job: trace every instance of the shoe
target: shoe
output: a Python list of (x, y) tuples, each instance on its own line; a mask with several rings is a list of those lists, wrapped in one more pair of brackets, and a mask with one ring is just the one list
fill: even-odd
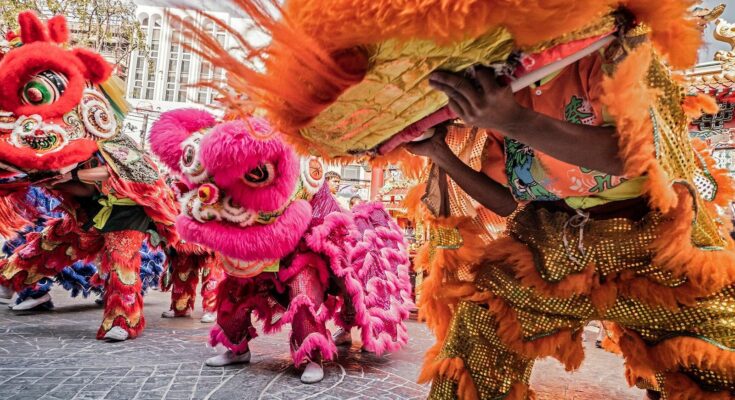
[(211, 323), (215, 322), (217, 318), (217, 314), (213, 312), (205, 312), (202, 316), (200, 320), (203, 323)]
[(218, 367), (235, 364), (244, 363), (250, 363), (251, 355), (250, 351), (239, 355), (234, 354), (232, 351), (228, 350), (226, 352), (217, 356), (209, 358), (205, 362), (206, 365), (212, 367)]
[(30, 310), (51, 301), (51, 297), (49, 293), (47, 293), (42, 296), (38, 298), (34, 299), (35, 298), (29, 298), (22, 302), (12, 307), (12, 311), (21, 311)]
[(10, 288), (5, 286), (0, 286), (0, 299), (5, 300), (10, 300), (15, 292)]
[(313, 362), (309, 362), (306, 366), (300, 378), (302, 383), (306, 384), (310, 384), (317, 383), (323, 380), (324, 376), (324, 371), (322, 365), (318, 363)]
[(332, 336), (334, 342), (336, 346), (348, 346), (352, 344), (352, 338), (350, 330), (347, 330), (343, 328), (339, 328)]
[(104, 339), (112, 341), (126, 341), (129, 337), (129, 333), (121, 327), (117, 326), (113, 327), (105, 334)]
[(162, 313), (161, 317), (164, 318), (173, 318), (186, 317), (190, 317), (192, 312), (188, 311), (182, 315), (176, 315), (176, 312), (173, 310), (167, 310)]

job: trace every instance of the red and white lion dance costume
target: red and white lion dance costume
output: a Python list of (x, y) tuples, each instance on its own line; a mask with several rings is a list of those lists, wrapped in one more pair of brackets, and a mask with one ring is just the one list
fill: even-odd
[(177, 110), (163, 114), (153, 127), (150, 138), (153, 150), (191, 189), (181, 196), (182, 212), (175, 223), (183, 240), (211, 248), (224, 256), (225, 278), (218, 290), (217, 323), (211, 333), (211, 345), (224, 344), (228, 352), (207, 361), (210, 366), (250, 361), (249, 341), (257, 336), (251, 317), (261, 319), (265, 333), (274, 332), (291, 323), (291, 352), (295, 366), (307, 365), (301, 380), (311, 384), (324, 378), (320, 360), (331, 360), (336, 354), (336, 345), (325, 324), (332, 319), (346, 331), (353, 326), (361, 328), (363, 348), (379, 354), (399, 349), (408, 339), (404, 321), (409, 315), (411, 287), (408, 274), (409, 259), (402, 233), (380, 204), (358, 206), (350, 213), (342, 211), (324, 183), (323, 166), (317, 158), (300, 159), (272, 130), (267, 122), (258, 118), (220, 123), (204, 110)]
[(99, 262), (99, 284), (105, 284), (105, 308), (103, 321), (96, 336), (100, 339), (123, 340), (136, 337), (145, 327), (139, 272), (141, 264), (140, 247), (150, 231), (172, 242), (177, 241), (173, 225), (176, 209), (172, 193), (161, 179), (156, 168), (131, 139), (120, 132), (125, 105), (111, 101), (114, 87), (107, 83), (113, 69), (100, 55), (86, 49), (68, 48), (69, 34), (65, 19), (58, 15), (44, 24), (31, 11), (19, 14), (20, 36), (9, 35), (7, 43), (0, 47), (0, 235), (10, 236), (24, 224), (24, 196), (29, 185), (44, 185), (61, 201), (65, 214), (63, 218), (50, 220), (42, 232), (28, 235), (26, 244), (19, 247), (10, 258), (0, 261), (0, 285), (9, 286), (17, 291), (34, 284), (43, 278), (56, 275), (65, 267), (78, 260)]

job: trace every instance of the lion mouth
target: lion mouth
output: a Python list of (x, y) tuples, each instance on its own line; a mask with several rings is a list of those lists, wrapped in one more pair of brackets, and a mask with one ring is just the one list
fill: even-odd
[(27, 146), (37, 151), (48, 151), (58, 147), (59, 140), (58, 136), (54, 134), (42, 136), (25, 136), (21, 138), (22, 142)]
[[(181, 237), (188, 242), (196, 243), (212, 249), (233, 260), (242, 260), (247, 263), (256, 261), (281, 259), (292, 251), (303, 237), (308, 228), (312, 212), (311, 205), (302, 199), (289, 204), (280, 216), (274, 218), (268, 223), (255, 222), (249, 223), (233, 223), (224, 218), (221, 212), (216, 217), (214, 212), (183, 212), (177, 220), (176, 225)], [(245, 264), (234, 263), (233, 266), (247, 268)]]
[(64, 128), (56, 124), (44, 122), (38, 115), (19, 118), (16, 122), (10, 137), (11, 144), (20, 148), (29, 148), (40, 153), (45, 153), (58, 150), (62, 148), (66, 145), (66, 132)]
[(208, 201), (202, 197), (198, 191), (189, 191), (181, 196), (181, 202), (184, 215), (189, 217), (200, 223), (206, 223), (216, 221), (230, 224), (241, 227), (247, 227), (255, 223), (256, 213), (246, 209), (236, 204), (231, 197), (227, 196), (220, 200), (212, 202)]

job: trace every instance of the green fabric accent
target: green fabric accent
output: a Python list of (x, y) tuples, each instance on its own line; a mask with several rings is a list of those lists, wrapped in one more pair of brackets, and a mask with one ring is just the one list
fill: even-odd
[(103, 229), (110, 217), (112, 213), (113, 208), (115, 205), (126, 206), (135, 206), (136, 204), (133, 200), (126, 198), (117, 199), (114, 195), (111, 194), (106, 197), (101, 197), (98, 201), (98, 203), (103, 206), (93, 219), (94, 227), (98, 229)]
[(280, 260), (276, 260), (273, 264), (265, 268), (262, 272), (278, 272), (280, 268)]
[(616, 201), (626, 200), (636, 198), (641, 196), (643, 192), (643, 185), (647, 178), (645, 177), (637, 177), (626, 181), (610, 189), (605, 190), (593, 196), (585, 196), (569, 197), (564, 199), (569, 206), (575, 209), (585, 209)]

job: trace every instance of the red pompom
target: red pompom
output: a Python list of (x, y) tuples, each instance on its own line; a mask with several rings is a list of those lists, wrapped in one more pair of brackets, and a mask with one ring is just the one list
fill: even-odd
[(50, 38), (53, 41), (60, 44), (68, 42), (69, 38), (69, 31), (67, 26), (67, 22), (64, 16), (59, 15), (52, 18), (48, 21), (48, 30)]
[(18, 21), (21, 28), (21, 39), (24, 44), (29, 44), (35, 42), (41, 42), (48, 41), (48, 36), (44, 25), (34, 12), (30, 11), (26, 11), (19, 14)]
[(90, 50), (84, 49), (74, 49), (72, 52), (82, 63), (87, 68), (83, 75), (91, 82), (98, 84), (104, 83), (110, 76), (112, 72), (112, 67), (101, 55)]

